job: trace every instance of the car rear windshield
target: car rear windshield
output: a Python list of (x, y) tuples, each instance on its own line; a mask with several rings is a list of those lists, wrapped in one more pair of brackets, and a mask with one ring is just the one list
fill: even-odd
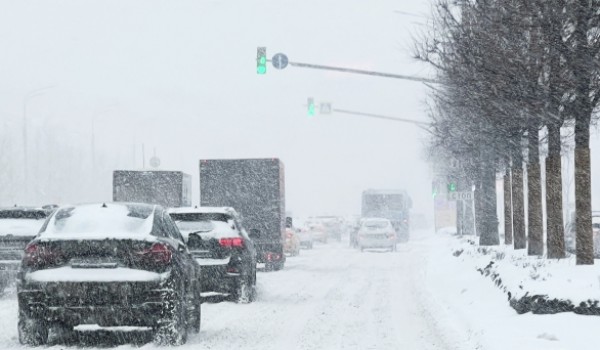
[(185, 239), (189, 240), (190, 235), (193, 234), (200, 236), (204, 239), (230, 237), (237, 236), (237, 233), (232, 225), (231, 220), (234, 220), (230, 215), (222, 213), (170, 213), (171, 217), (175, 222)]
[(196, 232), (201, 233), (213, 231), (216, 225), (211, 221), (176, 221), (177, 225), (181, 231), (190, 232)]
[(53, 215), (42, 233), (43, 237), (49, 237), (58, 236), (66, 238), (98, 239), (109, 238), (136, 238), (140, 236), (150, 234), (153, 226), (154, 210), (154, 206), (138, 205), (133, 205), (111, 204), (103, 205), (99, 204), (97, 205), (87, 205), (61, 208)]

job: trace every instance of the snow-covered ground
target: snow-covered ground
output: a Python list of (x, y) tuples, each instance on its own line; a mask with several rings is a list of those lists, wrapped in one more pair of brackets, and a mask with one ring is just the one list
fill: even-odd
[[(463, 332), (478, 349), (504, 350), (509, 349), (525, 350), (536, 349), (572, 349), (577, 350), (598, 349), (597, 331), (600, 327), (600, 317), (565, 313), (550, 315), (535, 315), (530, 313), (519, 315), (510, 307), (507, 296), (500, 288), (496, 287), (489, 277), (485, 277), (476, 271), (477, 265), (472, 259), (452, 256), (457, 247), (457, 237), (439, 234), (435, 239), (414, 243), (428, 247), (428, 261), (426, 285), (430, 288), (425, 295), (439, 325), (449, 331), (453, 327), (459, 332)], [(578, 274), (573, 274), (571, 286), (579, 285)], [(524, 274), (528, 274), (530, 266), (522, 266)], [(557, 286), (552, 283), (552, 274), (548, 274), (548, 283)], [(557, 273), (557, 279), (561, 279), (562, 274)], [(570, 292), (563, 290), (563, 295)]]
[[(227, 302), (203, 305), (202, 331), (199, 335), (191, 337), (183, 349), (469, 349), (596, 349), (593, 330), (600, 329), (600, 317), (588, 317), (572, 314), (546, 315), (518, 315), (509, 306), (504, 294), (487, 279), (452, 255), (449, 248), (455, 238), (423, 232), (414, 232), (408, 244), (400, 245), (398, 252), (359, 252), (341, 244), (316, 245), (313, 251), (303, 250), (301, 256), (290, 258), (284, 271), (258, 274), (258, 302), (244, 305)], [(0, 349), (23, 349), (18, 343), (16, 330), (17, 304), (13, 293), (0, 300)], [(117, 335), (104, 335), (102, 341), (121, 344), (120, 349), (136, 348), (122, 332)], [(89, 349), (95, 338), (89, 338), (84, 344)], [(63, 349), (63, 345), (53, 345), (48, 349)], [(142, 348), (155, 348), (154, 344), (148, 343)]]

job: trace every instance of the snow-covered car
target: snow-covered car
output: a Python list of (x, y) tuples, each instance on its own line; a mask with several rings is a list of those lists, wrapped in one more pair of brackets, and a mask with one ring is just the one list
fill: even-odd
[(396, 232), (390, 220), (381, 218), (367, 218), (361, 221), (361, 225), (358, 232), (358, 245), (361, 251), (371, 248), (387, 248), (392, 251), (396, 251), (397, 237)]
[(53, 208), (40, 208), (12, 207), (0, 209), (0, 294), (2, 294), (6, 287), (15, 280), (22, 260), (24, 248), (37, 234), (42, 226), (47, 216), (51, 214)]
[(307, 224), (308, 228), (308, 232), (311, 234), (313, 241), (317, 241), (323, 243), (327, 243), (328, 239), (328, 234), (326, 229), (322, 224), (318, 223), (311, 223)]
[(324, 228), (327, 233), (328, 237), (337, 241), (341, 241), (343, 228), (343, 222), (342, 218), (335, 216), (318, 216), (314, 218), (318, 222), (323, 225)]
[(233, 208), (225, 207), (197, 207), (195, 208), (174, 208), (169, 210), (171, 217), (182, 232), (192, 255), (202, 268), (202, 293), (206, 296), (226, 296), (237, 302), (251, 302), (255, 299), (256, 291), (256, 282), (257, 260), (255, 246), (240, 222), (239, 216)]
[(81, 325), (96, 325), (101, 327), (122, 326), (146, 327), (154, 330), (154, 341), (158, 344), (180, 345), (186, 342), (188, 332), (198, 333), (200, 328), (199, 266), (191, 256), (177, 227), (162, 207), (143, 204), (117, 203), (63, 206), (52, 214), (44, 224), (36, 238), (27, 245), (18, 278), (18, 300), (19, 310), (18, 331), (20, 343), (35, 346), (47, 343), (49, 331), (61, 339), (68, 340), (74, 335), (74, 327)]
[(296, 256), (300, 254), (300, 241), (297, 234), (295, 230), (291, 228), (286, 228), (285, 232), (284, 251), (285, 253), (290, 255), (292, 256)]
[(312, 249), (313, 247), (313, 238), (311, 234), (308, 229), (304, 228), (298, 228), (296, 231), (300, 243), (300, 247), (303, 248), (308, 249)]

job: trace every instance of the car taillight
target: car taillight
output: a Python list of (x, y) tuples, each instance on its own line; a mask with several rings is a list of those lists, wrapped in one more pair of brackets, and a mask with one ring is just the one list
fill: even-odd
[(266, 254), (266, 260), (269, 261), (277, 261), (281, 259), (281, 255), (277, 253), (269, 252), (267, 253)]
[(37, 244), (38, 243), (30, 243), (25, 247), (23, 262), (25, 266), (32, 267), (37, 267), (47, 265), (53, 265), (60, 262), (62, 256), (58, 250), (50, 248), (50, 247)]
[(154, 243), (151, 247), (143, 250), (139, 253), (139, 257), (144, 263), (163, 264), (169, 264), (172, 259), (172, 252), (167, 244), (161, 243)]
[(223, 247), (229, 248), (234, 247), (243, 247), (244, 245), (243, 239), (240, 237), (235, 237), (233, 238), (221, 238), (219, 241), (220, 245)]

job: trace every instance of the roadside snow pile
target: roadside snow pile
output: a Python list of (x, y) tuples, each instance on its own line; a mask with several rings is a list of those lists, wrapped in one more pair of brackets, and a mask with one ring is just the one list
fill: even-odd
[(570, 312), (589, 315), (600, 315), (600, 265), (584, 266), (576, 266), (574, 255), (561, 260), (549, 260), (545, 258), (528, 256), (526, 250), (515, 250), (510, 246), (480, 247), (476, 244), (475, 237), (469, 237), (463, 236), (454, 242), (450, 252), (464, 263), (471, 266), (485, 276), (490, 278), (506, 294), (511, 306), (520, 314), (530, 312), (537, 314), (552, 314), (562, 312)]

